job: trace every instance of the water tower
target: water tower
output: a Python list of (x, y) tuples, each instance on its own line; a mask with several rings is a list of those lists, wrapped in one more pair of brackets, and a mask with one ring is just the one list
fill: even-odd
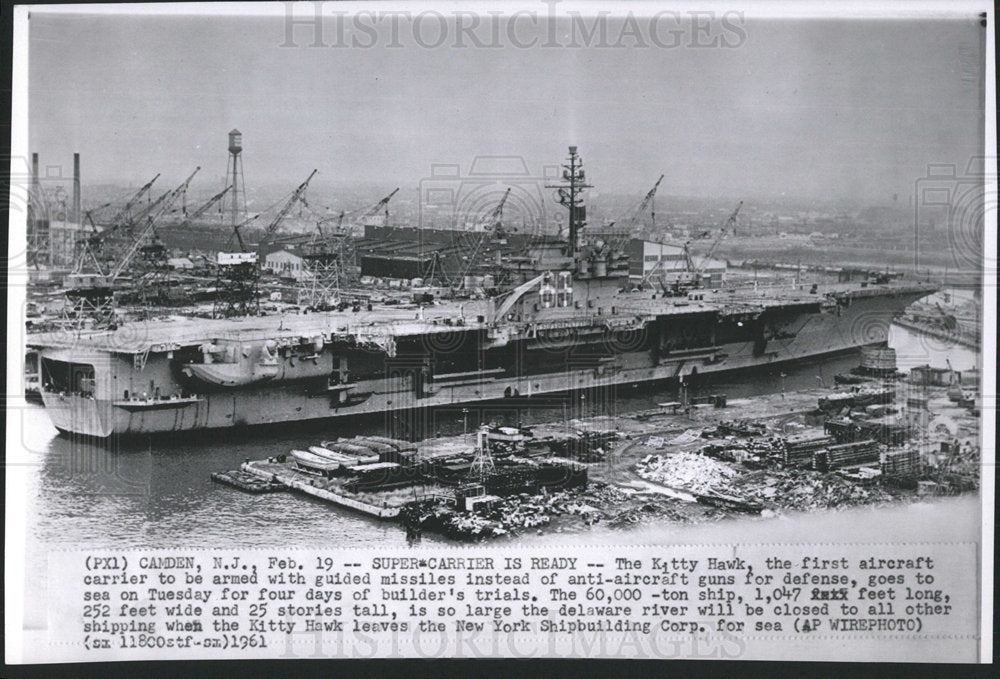
[(246, 217), (246, 199), (242, 160), (242, 133), (235, 128), (229, 132), (229, 138), (228, 150), (230, 155), (229, 160), (229, 167), (227, 171), (227, 185), (232, 187), (231, 227), (236, 228)]

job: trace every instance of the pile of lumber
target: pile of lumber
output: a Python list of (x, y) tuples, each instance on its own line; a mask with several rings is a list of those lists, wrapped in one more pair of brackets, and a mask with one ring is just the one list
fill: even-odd
[(915, 450), (898, 450), (887, 452), (881, 464), (881, 469), (884, 476), (891, 477), (898, 477), (907, 478), (919, 476), (920, 472), (920, 460), (919, 451)]
[(868, 440), (830, 446), (823, 450), (815, 451), (813, 458), (813, 469), (824, 472), (844, 467), (865, 464), (879, 460), (879, 447), (876, 441)]
[(792, 437), (785, 440), (782, 460), (784, 467), (812, 467), (814, 454), (820, 450), (824, 450), (835, 443), (834, 437), (826, 435), (814, 435), (807, 437)]

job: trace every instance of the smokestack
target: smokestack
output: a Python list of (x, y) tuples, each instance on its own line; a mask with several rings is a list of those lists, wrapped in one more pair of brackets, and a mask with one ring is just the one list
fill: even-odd
[(39, 162), (38, 153), (32, 153), (32, 164), (31, 187), (32, 194), (37, 198), (37, 194), (39, 185), (39, 179), (38, 166)]
[(74, 153), (73, 186), (73, 205), (72, 209), (73, 221), (76, 224), (80, 224), (82, 219), (81, 208), (81, 195), (80, 172), (80, 153)]

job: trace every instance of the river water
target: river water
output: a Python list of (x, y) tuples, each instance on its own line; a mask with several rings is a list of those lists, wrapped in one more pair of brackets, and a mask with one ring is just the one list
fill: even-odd
[[(385, 431), (385, 419), (338, 421), (305, 430), (293, 424), (286, 431), (179, 440), (152, 438), (117, 450), (58, 435), (41, 407), (29, 405), (22, 412), (22, 442), (28, 458), (27, 487), (28, 550), (42, 552), (47, 548), (153, 547), (241, 548), (287, 546), (406, 546), (405, 533), (397, 526), (290, 493), (252, 496), (210, 481), (211, 472), (235, 468), (246, 458), (256, 459), (315, 444), (328, 437)], [(833, 376), (859, 364), (857, 354), (723, 378), (702, 387), (735, 398), (832, 384)], [(570, 540), (648, 542), (703, 539), (710, 534), (742, 536), (749, 519), (733, 519), (724, 525), (680, 527), (671, 524), (622, 532), (598, 526), (572, 536)], [(900, 370), (929, 362), (937, 366), (947, 355), (958, 370), (974, 367), (976, 353), (960, 347), (941, 347), (941, 343), (893, 326), (889, 342), (898, 350)], [(557, 406), (549, 402), (520, 413), (491, 410), (489, 417), (512, 425), (519, 418), (526, 423), (592, 415), (609, 404), (575, 400)], [(977, 498), (935, 500), (936, 511), (920, 513), (919, 524), (932, 519), (943, 527), (962, 525), (978, 530)], [(677, 396), (671, 389), (646, 387), (622, 389), (612, 405), (620, 414), (646, 408)], [(831, 520), (821, 514), (767, 521), (753, 520), (754, 532), (791, 530), (805, 536)], [(456, 409), (437, 411), (434, 428), (446, 436), (475, 426), (476, 413)], [(892, 513), (908, 523), (919, 510), (900, 508)], [(567, 536), (550, 535), (521, 538), (529, 541), (562, 540)], [(444, 538), (425, 534), (424, 543), (447, 542)]]

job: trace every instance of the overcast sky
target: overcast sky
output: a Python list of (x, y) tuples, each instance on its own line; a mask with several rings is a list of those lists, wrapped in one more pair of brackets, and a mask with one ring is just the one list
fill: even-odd
[[(712, 22), (709, 36), (730, 46), (698, 47), (690, 24), (679, 38), (660, 33), (658, 39), (681, 43), (659, 48), (648, 38), (649, 23), (638, 26), (645, 48), (606, 46), (636, 43), (617, 39), (624, 25), (612, 21), (606, 45), (573, 46), (568, 21), (559, 25), (561, 48), (516, 48), (504, 37), (499, 48), (454, 46), (456, 37), (433, 49), (415, 44), (411, 25), (401, 21), (397, 48), (382, 23), (374, 47), (330, 47), (339, 38), (331, 18), (320, 37), (328, 46), (310, 49), (315, 34), (309, 26), (295, 29), (296, 47), (286, 47), (284, 18), (90, 16), (33, 12), (30, 22), (30, 147), (45, 163), (70, 163), (73, 151), (82, 153), (85, 182), (130, 182), (137, 186), (157, 172), (179, 180), (198, 164), (212, 180), (226, 172), (226, 132), (237, 126), (244, 134), (246, 184), (298, 183), (315, 167), (322, 182), (359, 181), (408, 186), (427, 176), (432, 163), (460, 163), (465, 169), (475, 155), (521, 155), (532, 172), (563, 159), (568, 144), (577, 144), (598, 190), (644, 192), (661, 172), (666, 175), (661, 191), (677, 195), (856, 199), (884, 203), (895, 193), (907, 197), (928, 163), (965, 164), (982, 150), (982, 30), (976, 17), (929, 21), (757, 20)], [(520, 44), (543, 36), (547, 27), (521, 20), (515, 37)], [(371, 42), (369, 33), (349, 27), (344, 39)], [(438, 27), (428, 26), (424, 43), (433, 42)]]

